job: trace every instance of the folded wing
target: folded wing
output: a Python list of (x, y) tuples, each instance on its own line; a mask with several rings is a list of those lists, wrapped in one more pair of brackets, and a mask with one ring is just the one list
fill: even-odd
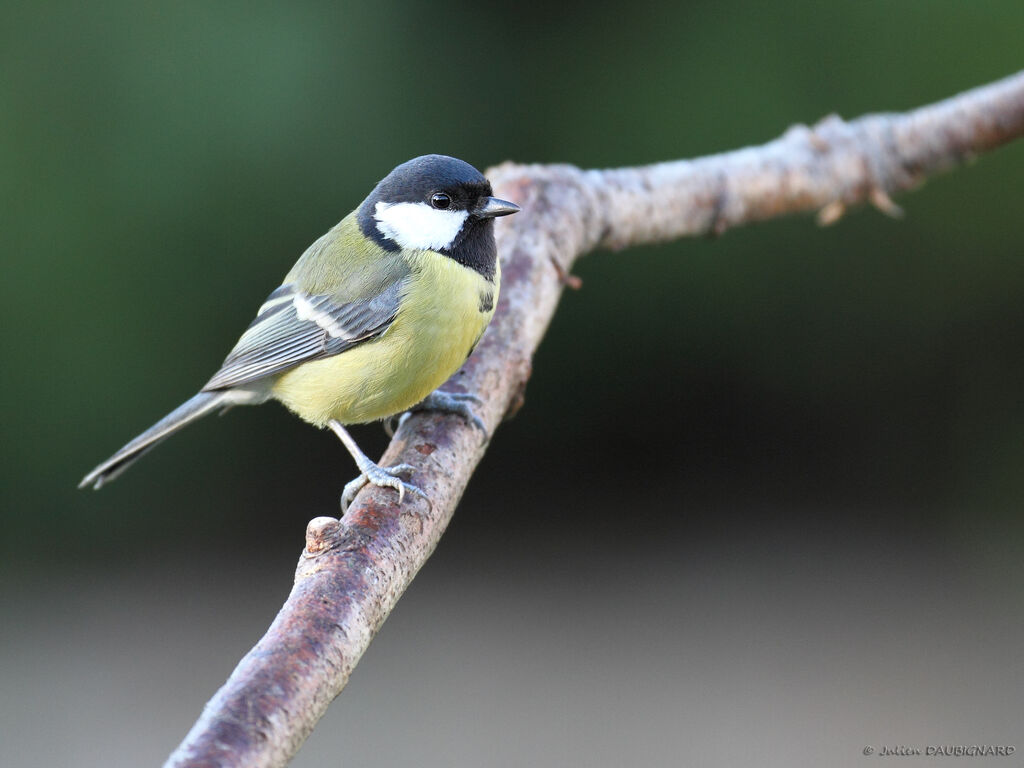
[(389, 283), (373, 296), (350, 302), (336, 302), (331, 296), (306, 294), (293, 283), (283, 285), (271, 294), (218, 371), (202, 389), (208, 391), (239, 386), (280, 373), (306, 361), (332, 356), (379, 336), (387, 330), (397, 315), (404, 281), (400, 279)]

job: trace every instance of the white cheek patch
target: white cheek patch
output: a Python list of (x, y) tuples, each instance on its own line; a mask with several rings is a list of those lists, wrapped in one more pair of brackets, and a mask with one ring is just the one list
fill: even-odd
[(468, 210), (438, 210), (423, 202), (408, 202), (394, 203), (376, 202), (374, 217), (378, 231), (386, 238), (391, 239), (403, 248), (408, 249), (438, 250), (450, 247), (461, 229), (468, 216)]

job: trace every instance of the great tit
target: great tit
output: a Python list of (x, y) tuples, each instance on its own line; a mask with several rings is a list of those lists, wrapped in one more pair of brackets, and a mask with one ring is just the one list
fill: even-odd
[(423, 496), (423, 491), (399, 478), (410, 466), (380, 467), (363, 454), (342, 425), (377, 421), (418, 406), (457, 412), (481, 425), (468, 404), (472, 397), (433, 392), (459, 368), (478, 343), (493, 314), (501, 279), (492, 219), (518, 212), (518, 205), (493, 197), (491, 185), (477, 169), (456, 158), (435, 154), (416, 158), (394, 168), (358, 207), (309, 247), (270, 296), (215, 374), (198, 393), (86, 475), (79, 486), (99, 488), (116, 477), (144, 453), (181, 428), (214, 411), (277, 399), (308, 423), (335, 431), (357, 464), (361, 475), (346, 486), (341, 500), (344, 509), (365, 483), (397, 489), (400, 503), (406, 490)]

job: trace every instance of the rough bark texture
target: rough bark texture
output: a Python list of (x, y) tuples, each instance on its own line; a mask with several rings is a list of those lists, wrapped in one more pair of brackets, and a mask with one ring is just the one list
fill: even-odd
[[(869, 201), (891, 215), (899, 212), (889, 195), (915, 187), (929, 175), (1024, 134), (1024, 73), (909, 113), (870, 115), (848, 123), (831, 116), (811, 128), (798, 125), (768, 144), (695, 160), (602, 171), (585, 171), (572, 167), (504, 164), (488, 172), (498, 196), (521, 204), (523, 212), (497, 224), (498, 239), (504, 281), (496, 317), (477, 351), (447, 387), (476, 394), (482, 401), (478, 411), (492, 434), (506, 412), (517, 409), (530, 374), (531, 358), (547, 328), (574, 259), (597, 247), (619, 248), (697, 234), (723, 232), (730, 227), (798, 211), (817, 210), (822, 223), (834, 221), (851, 205)], [(408, 584), (436, 546), (487, 443), (480, 431), (456, 417), (419, 413), (405, 421), (384, 456), (383, 464), (410, 463), (417, 468), (411, 481), (425, 490), (432, 503), (408, 495), (400, 508), (393, 490), (368, 489), (360, 494), (342, 521), (321, 517), (310, 522), (292, 593), (271, 626), (209, 703), (166, 766), (285, 766), (346, 682), (356, 663)]]

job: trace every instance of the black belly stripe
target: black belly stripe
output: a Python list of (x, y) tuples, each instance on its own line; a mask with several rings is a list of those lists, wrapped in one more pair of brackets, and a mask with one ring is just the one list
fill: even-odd
[(484, 314), (489, 313), (493, 308), (493, 297), (494, 295), (493, 290), (489, 290), (481, 293), (479, 299), (479, 313)]

